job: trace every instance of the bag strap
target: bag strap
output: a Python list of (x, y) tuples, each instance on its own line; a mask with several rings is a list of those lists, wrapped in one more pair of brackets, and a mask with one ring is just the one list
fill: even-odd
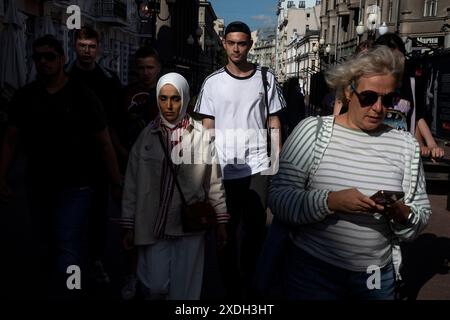
[[(314, 151), (317, 144), (318, 137), (323, 125), (323, 118), (320, 116), (317, 117), (318, 122), (316, 128), (314, 144), (313, 152), (316, 152)], [(309, 187), (311, 180), (315, 173), (309, 168), (308, 172), (308, 176), (307, 180), (306, 187)]]
[(318, 136), (323, 124), (323, 120), (321, 116), (320, 116), (316, 119), (318, 119), (318, 123), (316, 129), (316, 133), (315, 135), (316, 141), (317, 143)]
[(271, 156), (271, 137), (270, 133), (269, 116), (270, 112), (269, 108), (268, 95), (268, 89), (269, 83), (267, 79), (267, 77), (268, 67), (261, 67), (261, 72), (264, 91), (264, 100), (266, 108), (267, 115), (265, 123), (265, 127), (267, 131), (267, 154), (270, 159)]
[(169, 167), (174, 179), (175, 184), (179, 192), (181, 200), (183, 204), (183, 205), (187, 206), (187, 202), (182, 191), (177, 178), (177, 175), (174, 168), (167, 149), (165, 144), (163, 140), (163, 137), (161, 131), (158, 131), (158, 137), (162, 148), (164, 152), (165, 157), (167, 164)]

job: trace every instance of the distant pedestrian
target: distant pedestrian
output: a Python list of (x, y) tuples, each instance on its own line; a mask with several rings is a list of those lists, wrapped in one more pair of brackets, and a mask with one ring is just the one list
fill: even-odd
[[(387, 114), (386, 118), (386, 122), (400, 129), (409, 131), (415, 136), (419, 143), (421, 148), (421, 155), (425, 157), (429, 157), (433, 159), (438, 159), (444, 157), (444, 149), (438, 146), (434, 138), (426, 121), (425, 107), (424, 105), (425, 101), (424, 97), (426, 90), (424, 79), (416, 74), (416, 67), (411, 64), (409, 60), (406, 60), (404, 76), (400, 90), (401, 96), (399, 103), (395, 106), (393, 111)], [(387, 33), (377, 38), (374, 45), (383, 45), (387, 46), (391, 49), (401, 53), (406, 57), (406, 50), (402, 39), (397, 35), (393, 33)]]
[(122, 117), (117, 121), (121, 122), (120, 126), (121, 130), (120, 139), (124, 150), (120, 153), (122, 162), (126, 164), (129, 152), (143, 129), (159, 114), (159, 110), (157, 106), (156, 91), (156, 86), (161, 70), (161, 66), (159, 56), (156, 50), (151, 47), (140, 47), (135, 54), (135, 62), (138, 76), (137, 81), (127, 86), (124, 91), (124, 101), (121, 107), (120, 113)]
[(286, 124), (287, 130), (287, 137), (292, 132), (295, 127), (301, 120), (305, 118), (305, 107), (304, 96), (301, 91), (299, 84), (298, 78), (295, 77), (288, 79), (288, 80), (283, 89), (283, 93), (286, 104), (286, 111), (282, 114), (282, 118), (286, 121), (282, 121), (282, 125)]
[[(74, 47), (76, 54), (76, 58), (71, 64), (67, 66), (66, 71), (71, 79), (81, 82), (91, 90), (98, 98), (102, 105), (107, 122), (109, 134), (116, 150), (120, 150), (120, 144), (118, 139), (116, 122), (120, 99), (121, 84), (116, 74), (97, 63), (98, 55), (100, 51), (100, 36), (96, 30), (89, 26), (85, 26), (80, 29), (76, 30), (74, 34)], [(101, 159), (92, 159), (99, 166), (97, 172), (98, 172), (94, 195), (92, 212), (90, 216), (92, 220), (90, 224), (90, 236), (91, 240), (90, 254), (91, 266), (90, 275), (94, 281), (101, 283), (109, 283), (110, 279), (104, 268), (103, 261), (102, 261), (106, 245), (108, 214), (109, 192), (110, 185), (100, 169), (101, 163)]]

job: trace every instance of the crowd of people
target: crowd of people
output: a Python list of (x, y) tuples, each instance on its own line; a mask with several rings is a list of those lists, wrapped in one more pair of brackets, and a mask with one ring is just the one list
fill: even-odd
[[(393, 299), (401, 260), (398, 242), (415, 238), (426, 225), (431, 213), (420, 156), (443, 157), (443, 151), (437, 145), (418, 110), (404, 129), (387, 125), (388, 115), (408, 103), (407, 115), (420, 107), (414, 97), (414, 82), (402, 91), (410, 74), (405, 66), (404, 49), (387, 35), (362, 49), (350, 60), (326, 72), (327, 83), (336, 93), (336, 108), (335, 115), (305, 118), (304, 97), (297, 78), (290, 79), (281, 89), (272, 70), (250, 63), (246, 58), (253, 44), (250, 30), (244, 22), (234, 21), (225, 28), (223, 43), (228, 63), (206, 78), (190, 112), (192, 94), (187, 79), (177, 72), (165, 73), (156, 49), (142, 46), (135, 54), (137, 81), (123, 88), (115, 73), (96, 62), (100, 43), (99, 34), (87, 25), (74, 33), (77, 59), (67, 65), (62, 44), (52, 36), (41, 37), (33, 43), (33, 58), (37, 72), (37, 79), (16, 92), (8, 108), (8, 124), (0, 153), (0, 199), (7, 202), (12, 196), (8, 175), (20, 143), (27, 159), (26, 183), (33, 235), (33, 260), (38, 265), (39, 289), (48, 298), (84, 298), (90, 281), (110, 282), (103, 264), (111, 204), (121, 207), (120, 225), (123, 231), (123, 248), (127, 253), (127, 275), (121, 295), (125, 298), (200, 300), (204, 276), (206, 233), (211, 232), (215, 238), (220, 273), (226, 299), (261, 299), (273, 297), (274, 287), (279, 289), (279, 297), (289, 299)], [(189, 207), (199, 203), (213, 211), (215, 222), (198, 230), (187, 230), (186, 215)], [(81, 290), (71, 290), (67, 285), (67, 269), (74, 265), (83, 270)], [(378, 266), (381, 276), (379, 288), (368, 287), (368, 268)], [(381, 189), (402, 195), (395, 200), (373, 197)]]

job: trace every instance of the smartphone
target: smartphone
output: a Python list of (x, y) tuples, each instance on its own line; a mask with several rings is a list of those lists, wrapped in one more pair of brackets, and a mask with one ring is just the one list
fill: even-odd
[(387, 205), (391, 205), (397, 201), (402, 200), (404, 197), (404, 192), (396, 191), (380, 190), (370, 197), (373, 200), (378, 204), (385, 206)]

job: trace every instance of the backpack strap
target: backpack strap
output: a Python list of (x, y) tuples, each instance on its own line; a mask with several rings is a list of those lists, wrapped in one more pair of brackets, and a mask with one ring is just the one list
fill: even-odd
[(271, 129), (269, 123), (269, 114), (270, 114), (269, 110), (268, 93), (268, 89), (269, 83), (267, 79), (267, 77), (268, 67), (261, 67), (261, 72), (264, 91), (264, 100), (266, 108), (267, 115), (265, 123), (265, 128), (267, 131), (267, 154), (270, 159), (271, 153), (271, 136), (270, 131)]

